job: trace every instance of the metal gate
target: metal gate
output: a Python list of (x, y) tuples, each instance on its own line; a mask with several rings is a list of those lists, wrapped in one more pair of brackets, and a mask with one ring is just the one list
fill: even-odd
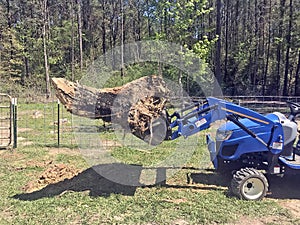
[(12, 106), (12, 100), (10, 96), (6, 94), (1, 94), (0, 92), (0, 148), (5, 148), (9, 146), (11, 144), (12, 140), (12, 123), (13, 119)]

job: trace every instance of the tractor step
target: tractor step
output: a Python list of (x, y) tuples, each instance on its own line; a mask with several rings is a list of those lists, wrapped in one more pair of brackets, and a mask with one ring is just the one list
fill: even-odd
[(287, 166), (291, 168), (292, 169), (300, 169), (300, 156), (296, 154), (295, 155), (295, 160), (290, 160), (283, 157), (279, 157), (279, 160)]

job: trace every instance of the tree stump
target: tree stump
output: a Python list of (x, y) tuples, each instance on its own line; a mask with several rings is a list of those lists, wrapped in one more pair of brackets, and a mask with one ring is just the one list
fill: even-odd
[(52, 78), (52, 82), (56, 92), (56, 96), (69, 112), (76, 115), (93, 119), (101, 119), (106, 122), (110, 122), (115, 123), (128, 130), (136, 136), (144, 140), (146, 136), (152, 135), (152, 122), (159, 118), (166, 118), (165, 105), (169, 99), (170, 91), (166, 85), (162, 77), (153, 75), (140, 78), (122, 86), (111, 88), (96, 89), (75, 83), (62, 78)]

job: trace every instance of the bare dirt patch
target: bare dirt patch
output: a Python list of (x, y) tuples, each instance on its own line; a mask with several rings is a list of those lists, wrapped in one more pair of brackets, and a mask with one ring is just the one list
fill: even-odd
[(188, 225), (189, 223), (183, 219), (179, 219), (175, 220), (172, 224), (179, 225)]
[(50, 164), (50, 166), (39, 176), (37, 180), (35, 180), (31, 181), (25, 185), (22, 189), (24, 191), (28, 193), (33, 191), (38, 190), (50, 184), (52, 184), (57, 183), (66, 179), (70, 179), (77, 175), (81, 171), (72, 166), (64, 164)]
[(234, 225), (241, 225), (239, 224), (248, 225), (259, 225), (276, 224), (288, 224), (279, 217), (281, 216), (269, 216), (262, 218), (254, 218), (247, 216), (241, 216), (236, 222), (232, 223), (229, 224)]
[(300, 219), (300, 200), (296, 199), (288, 199), (286, 200), (281, 200), (279, 201), (279, 205), (287, 209), (288, 209), (288, 210), (292, 215), (294, 217), (298, 219)]
[(4, 151), (0, 151), (0, 156), (1, 158), (6, 160), (8, 161), (13, 160), (15, 161), (20, 159), (24, 157), (25, 156), (21, 153), (14, 150), (2, 150)]
[[(22, 145), (23, 146), (29, 146), (35, 144), (31, 141), (27, 141), (27, 139), (23, 137), (18, 137), (18, 143)], [(24, 132), (26, 132), (25, 130)]]
[(80, 155), (81, 154), (79, 150), (80, 149), (76, 149), (62, 148), (50, 148), (49, 151), (49, 155), (53, 156), (51, 155), (64, 154), (74, 156)]
[(31, 118), (36, 119), (40, 118), (44, 118), (44, 113), (42, 111), (36, 110), (32, 109), (34, 110), (22, 110), (24, 109), (20, 110), (20, 112), (18, 112), (18, 115), (21, 119), (24, 116), (29, 116)]
[(268, 198), (272, 198), (278, 200), (278, 204), (282, 207), (287, 209), (291, 215), (293, 219), (299, 220), (300, 218), (300, 193), (299, 189), (300, 183), (299, 175), (286, 175), (282, 178), (278, 177), (270, 177), (269, 180), (270, 188), (270, 192), (267, 196)]
[(34, 143), (30, 141), (25, 141), (27, 142), (21, 142), (22, 146), (30, 146), (34, 144)]
[(180, 198), (178, 199), (164, 199), (161, 201), (165, 202), (177, 204), (179, 204), (187, 202), (188, 200), (184, 198)]
[(30, 128), (22, 128), (18, 127), (18, 131), (19, 133), (31, 131), (34, 129)]

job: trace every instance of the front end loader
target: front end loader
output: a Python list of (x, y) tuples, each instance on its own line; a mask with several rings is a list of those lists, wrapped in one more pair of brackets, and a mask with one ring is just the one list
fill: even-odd
[(298, 128), (295, 119), (300, 112), (300, 105), (291, 102), (287, 102), (291, 111), (288, 117), (278, 112), (263, 115), (252, 110), (221, 99), (210, 97), (204, 101), (194, 104), (172, 114), (167, 116), (167, 121), (168, 131), (165, 139), (173, 140), (182, 136), (186, 138), (210, 127), (213, 122), (224, 119), (228, 121), (218, 128), (215, 140), (209, 135), (206, 137), (211, 159), (215, 169), (220, 172), (231, 172), (233, 176), (230, 186), (232, 193), (239, 198), (249, 200), (260, 200), (266, 195), (269, 185), (266, 175), (269, 174), (283, 175), (289, 173), (295, 174), (300, 173), (300, 158), (299, 149), (294, 146), (298, 133)]

